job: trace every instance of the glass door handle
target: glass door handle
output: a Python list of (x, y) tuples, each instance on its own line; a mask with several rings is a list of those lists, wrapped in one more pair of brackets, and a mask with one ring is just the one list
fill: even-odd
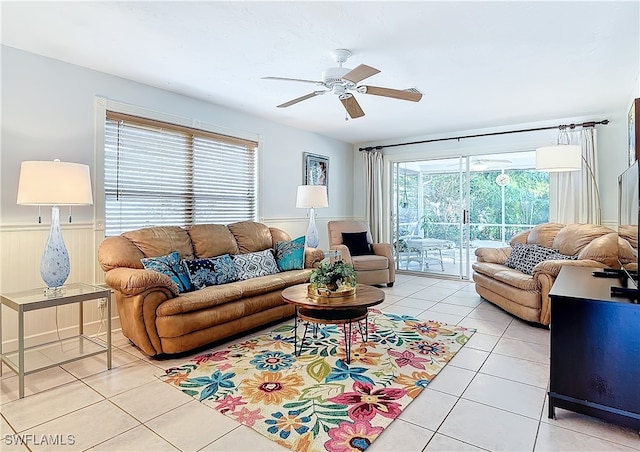
[(469, 224), (469, 210), (464, 209), (463, 212), (463, 224)]

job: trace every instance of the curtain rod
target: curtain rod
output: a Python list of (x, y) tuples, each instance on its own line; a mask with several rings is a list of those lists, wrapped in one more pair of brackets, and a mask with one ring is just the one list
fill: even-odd
[(515, 130), (487, 133), (452, 137), (432, 139), (419, 141), (401, 143), (386, 145), (381, 145), (363, 148), (359, 148), (359, 152), (366, 151), (380, 150), (386, 148), (435, 142), (453, 140), (458, 140), (470, 138), (482, 137), (518, 133), (557, 129), (563, 130), (567, 128), (572, 129), (579, 127), (585, 128), (594, 127), (597, 125), (607, 125), (610, 121), (606, 119), (599, 121), (590, 121), (577, 124), (563, 124), (552, 126)]

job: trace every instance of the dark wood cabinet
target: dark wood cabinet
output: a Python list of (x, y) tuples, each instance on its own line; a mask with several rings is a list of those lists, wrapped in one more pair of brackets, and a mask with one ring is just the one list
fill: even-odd
[(550, 292), (551, 304), (551, 345), (549, 411), (549, 418), (554, 417), (554, 408), (558, 407), (604, 419), (620, 425), (640, 430), (640, 305), (635, 301), (610, 296), (610, 288), (621, 284), (618, 278), (600, 278), (592, 276), (595, 268), (572, 267), (564, 266), (560, 272)]

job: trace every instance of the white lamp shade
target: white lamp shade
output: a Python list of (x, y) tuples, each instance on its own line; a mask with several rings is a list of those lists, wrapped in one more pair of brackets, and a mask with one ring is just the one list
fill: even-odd
[(328, 207), (327, 187), (323, 185), (302, 185), (297, 188), (296, 208), (321, 208)]
[(582, 156), (580, 146), (574, 145), (556, 145), (543, 147), (536, 149), (536, 169), (541, 171), (558, 172), (579, 171), (582, 167)]
[(24, 205), (39, 205), (43, 206), (50, 205), (88, 205), (93, 204), (89, 165), (64, 162), (57, 161), (22, 161), (20, 174), (17, 198), (17, 204)]

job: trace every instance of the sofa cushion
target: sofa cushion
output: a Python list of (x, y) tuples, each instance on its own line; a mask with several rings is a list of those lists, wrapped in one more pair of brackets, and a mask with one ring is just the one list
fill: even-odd
[(226, 225), (212, 224), (202, 224), (188, 227), (187, 231), (191, 239), (195, 256), (199, 258), (210, 258), (220, 256), (226, 254), (237, 254), (239, 251), (235, 238)]
[(223, 284), (237, 280), (237, 271), (230, 256), (227, 254), (216, 258), (202, 259), (184, 260), (183, 263), (188, 273), (191, 282), (195, 289), (201, 289), (207, 286)]
[(389, 260), (386, 256), (382, 256), (370, 254), (371, 255), (364, 255), (356, 256), (352, 257), (352, 263), (355, 271), (363, 271), (384, 270), (388, 269), (389, 265)]
[(530, 275), (525, 274), (517, 270), (509, 268), (504, 265), (493, 263), (487, 263), (477, 262), (472, 264), (474, 272), (474, 281), (476, 278), (475, 274), (479, 274), (496, 281), (500, 282), (521, 290), (530, 291), (539, 291), (539, 288), (535, 279)]
[(233, 256), (233, 262), (236, 269), (239, 280), (247, 280), (247, 279), (275, 274), (279, 272), (274, 256), (270, 248), (262, 251), (251, 253), (241, 254)]
[(291, 285), (301, 284), (309, 282), (310, 275), (312, 270), (308, 268), (306, 269), (296, 270), (292, 270), (278, 273), (277, 277), (284, 281), (286, 287), (293, 286)]
[(559, 231), (565, 227), (565, 224), (555, 223), (543, 223), (532, 228), (528, 234), (526, 242), (530, 244), (537, 244), (547, 248), (558, 248), (553, 246), (552, 246), (555, 238)]
[(265, 224), (249, 221), (244, 221), (230, 224), (229, 223), (228, 228), (233, 235), (238, 245), (239, 253), (251, 253), (265, 250), (273, 247), (273, 241), (270, 230)]
[(233, 285), (236, 283), (226, 284), (206, 287), (202, 289), (181, 294), (177, 297), (167, 300), (159, 305), (156, 310), (157, 316), (171, 316), (188, 312), (203, 310), (224, 304), (232, 301), (241, 299), (243, 295), (242, 289)]
[(612, 232), (594, 239), (581, 249), (578, 255), (578, 259), (588, 259), (600, 262), (606, 265), (606, 266), (615, 268), (619, 265), (618, 260), (621, 256), (624, 260), (624, 247), (618, 245), (619, 239), (617, 232)]
[(152, 227), (123, 233), (122, 236), (128, 239), (138, 247), (146, 257), (152, 257), (163, 256), (175, 251), (177, 251), (182, 259), (193, 259), (193, 250), (191, 240), (185, 229), (175, 226), (162, 226), (160, 227)]
[[(553, 243), (553, 248), (558, 249), (561, 253), (569, 255), (577, 254), (588, 244), (599, 237), (608, 234), (617, 232), (607, 227), (593, 224), (570, 224), (561, 229), (556, 236)], [(614, 255), (618, 252), (616, 250), (612, 250)]]
[(144, 258), (140, 259), (145, 269), (152, 270), (167, 275), (176, 283), (179, 293), (187, 292), (193, 289), (186, 269), (183, 265), (178, 252), (176, 251), (163, 256)]
[(554, 249), (548, 248), (535, 244), (527, 244), (517, 243), (513, 245), (513, 250), (503, 265), (529, 275), (533, 275), (533, 268), (539, 263), (546, 260), (575, 260), (577, 256), (573, 256), (565, 255)]
[(280, 271), (284, 271), (304, 268), (305, 237), (301, 235), (301, 237), (288, 241), (280, 241), (276, 242), (275, 256), (278, 267)]
[(271, 292), (283, 289), (287, 286), (286, 282), (280, 277), (280, 273), (276, 274), (270, 275), (247, 279), (248, 280), (241, 280), (225, 285), (228, 286), (240, 289), (242, 294), (242, 298), (244, 298), (267, 294)]
[(342, 242), (349, 250), (351, 256), (355, 256), (368, 255), (373, 254), (367, 238), (367, 231), (361, 232), (342, 232)]

